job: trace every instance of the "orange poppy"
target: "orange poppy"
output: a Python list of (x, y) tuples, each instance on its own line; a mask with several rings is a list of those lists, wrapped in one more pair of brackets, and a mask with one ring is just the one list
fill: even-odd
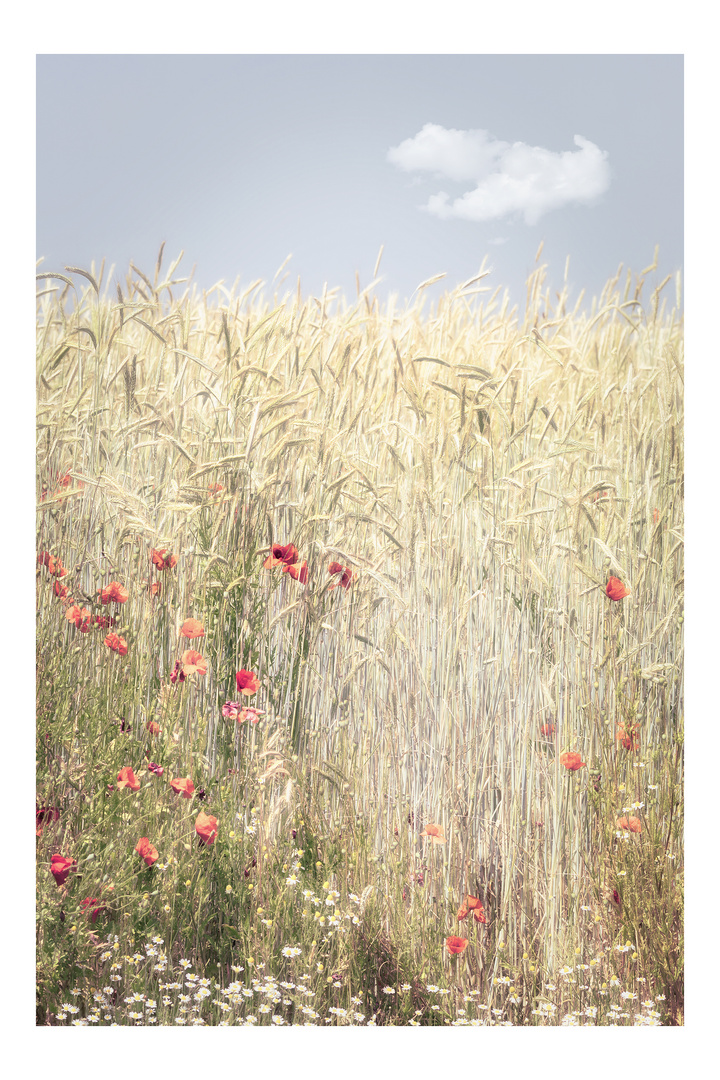
[(451, 936), (446, 939), (446, 944), (449, 952), (454, 955), (461, 954), (465, 949), (469, 943), (467, 939), (456, 936)]
[(171, 554), (167, 554), (167, 549), (151, 550), (151, 559), (153, 564), (160, 570), (166, 570), (174, 568), (177, 562), (177, 558)]
[(236, 684), (238, 692), (248, 696), (254, 695), (259, 688), (259, 683), (254, 673), (243, 669), (236, 673)]
[(457, 919), (463, 921), (472, 910), (474, 920), (480, 923), (487, 923), (482, 902), (477, 898), (467, 895), (465, 900), (458, 912)]
[(189, 778), (178, 778), (171, 780), (170, 785), (172, 789), (176, 794), (180, 794), (187, 799), (191, 798), (195, 790), (193, 781)]
[(75, 859), (63, 857), (59, 854), (53, 854), (51, 858), (51, 872), (58, 886), (62, 886), (65, 882), (70, 873), (74, 871), (77, 865)]
[(196, 672), (204, 676), (207, 671), (207, 662), (200, 653), (194, 650), (186, 650), (181, 656), (182, 673), (185, 677)]
[(83, 633), (89, 632), (92, 617), (90, 611), (77, 605), (73, 605), (66, 610), (66, 620), (73, 622), (78, 630)]
[(287, 562), (283, 567), (283, 573), (289, 573), (294, 580), (299, 580), (302, 584), (306, 583), (308, 576), (307, 562), (303, 561), (301, 568)]
[(161, 733), (161, 729), (159, 725), (154, 721), (148, 720), (145, 725), (146, 729), (151, 735), (156, 736)]
[(210, 496), (217, 496), (221, 494), (224, 490), (224, 486), (219, 483), (210, 484), (208, 489)]
[(201, 811), (196, 820), (195, 827), (196, 831), (202, 842), (208, 845), (212, 845), (218, 835), (217, 818)]
[(104, 644), (112, 650), (117, 652), (119, 655), (124, 656), (128, 654), (128, 648), (126, 640), (114, 633), (109, 633), (104, 640)]
[(641, 833), (642, 829), (642, 825), (641, 820), (634, 816), (626, 817), (624, 816), (617, 819), (617, 827), (624, 830), (634, 833)]
[(258, 723), (263, 712), (262, 710), (258, 710), (253, 707), (248, 706), (243, 708), (242, 709), (236, 718), (238, 723), (242, 723), (248, 720), (250, 720), (253, 725)]
[(586, 763), (582, 762), (580, 753), (570, 751), (566, 751), (560, 754), (559, 759), (560, 764), (564, 766), (569, 771), (576, 771), (583, 767), (586, 767)]
[(53, 586), (53, 590), (56, 596), (63, 600), (67, 598), (69, 594), (69, 588), (65, 586), (60, 585), (59, 581), (56, 581)]
[(67, 572), (59, 558), (50, 554), (49, 552), (43, 551), (38, 557), (38, 561), (41, 565), (45, 565), (51, 575), (59, 577), (66, 576)]
[(162, 588), (161, 582), (156, 581), (147, 583), (146, 588), (148, 592), (151, 596), (160, 596)]
[(292, 544), (283, 545), (277, 544), (273, 544), (271, 550), (263, 565), (264, 568), (270, 568), (282, 564), (290, 565), (297, 562), (299, 556), (296, 547)]
[(120, 771), (117, 777), (117, 789), (128, 788), (133, 791), (138, 791), (140, 788), (140, 782), (136, 777), (131, 767), (123, 767)]
[(93, 615), (91, 620), (92, 624), (101, 628), (108, 628), (114, 625), (117, 621), (114, 617)]
[(541, 726), (540, 730), (542, 735), (549, 738), (555, 735), (556, 729), (554, 724), (549, 723)]
[(608, 581), (606, 587), (606, 593), (609, 598), (614, 601), (619, 601), (630, 594), (630, 590), (626, 588), (620, 579), (611, 576)]
[(626, 728), (622, 723), (618, 725), (616, 737), (617, 741), (628, 751), (639, 749), (639, 736), (636, 730), (631, 727)]
[(147, 837), (143, 837), (138, 842), (134, 850), (140, 855), (148, 866), (152, 866), (158, 859), (158, 851), (149, 841)]
[(431, 823), (427, 825), (420, 835), (422, 837), (431, 839), (433, 843), (445, 843), (446, 839), (441, 825)]
[(334, 561), (329, 566), (328, 571), (331, 575), (342, 574), (340, 581), (329, 586), (329, 590), (339, 587), (348, 588), (350, 584), (353, 575), (351, 570), (348, 566), (343, 567), (340, 563)]
[(100, 591), (100, 601), (104, 604), (114, 601), (118, 603), (125, 603), (129, 597), (129, 591), (118, 582), (112, 582)]
[(191, 639), (205, 637), (205, 631), (203, 625), (198, 621), (189, 617), (184, 622), (180, 628), (179, 635)]

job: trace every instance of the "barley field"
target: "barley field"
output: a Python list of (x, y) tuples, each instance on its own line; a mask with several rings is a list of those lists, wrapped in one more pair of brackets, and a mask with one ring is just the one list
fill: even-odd
[(680, 282), (621, 270), (586, 308), (550, 290), (538, 258), (522, 316), (501, 292), (487, 290), (486, 273), (439, 297), (423, 282), (409, 303), (379, 302), (371, 285), (350, 301), (335, 291), (278, 293), (278, 282), (198, 292), (161, 253), (152, 273), (132, 268), (117, 287), (100, 267), (38, 274), (37, 373), (37, 1025), (657, 1026), (683, 1024), (683, 337)]

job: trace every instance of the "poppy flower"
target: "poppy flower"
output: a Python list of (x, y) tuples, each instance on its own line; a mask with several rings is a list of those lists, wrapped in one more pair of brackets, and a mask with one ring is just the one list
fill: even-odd
[(446, 945), (450, 953), (454, 955), (461, 954), (465, 949), (469, 943), (467, 939), (456, 936), (451, 936), (446, 939)]
[(51, 872), (55, 880), (58, 887), (63, 885), (70, 873), (74, 871), (77, 865), (75, 859), (63, 857), (59, 854), (54, 854), (51, 858)]
[(145, 725), (146, 729), (151, 735), (156, 736), (161, 733), (161, 729), (159, 725), (154, 721), (148, 720)]
[(639, 737), (637, 732), (631, 727), (627, 728), (622, 723), (618, 725), (616, 737), (617, 741), (628, 751), (639, 749)]
[(620, 579), (611, 576), (608, 581), (606, 587), (606, 593), (609, 598), (614, 601), (619, 601), (630, 594), (630, 590), (626, 588)]
[(108, 628), (114, 625), (117, 621), (114, 617), (93, 615), (91, 619), (92, 624), (101, 628)]
[(139, 854), (148, 866), (152, 866), (157, 860), (159, 854), (157, 850), (149, 841), (147, 837), (143, 837), (138, 842), (134, 851)]
[(181, 661), (176, 661), (173, 671), (170, 674), (170, 680), (173, 684), (178, 680), (181, 682), (185, 681), (185, 675), (182, 669)]
[(195, 826), (196, 831), (202, 842), (208, 845), (212, 845), (218, 835), (217, 818), (213, 816), (201, 811), (196, 819)]
[(253, 672), (242, 669), (236, 673), (236, 686), (238, 691), (245, 695), (250, 696), (254, 695), (259, 688), (259, 682)]
[(90, 611), (75, 604), (66, 610), (66, 620), (73, 622), (78, 630), (83, 633), (87, 633), (90, 628), (92, 616)]
[(59, 577), (66, 576), (67, 570), (64, 568), (60, 559), (44, 550), (38, 557), (38, 563), (46, 566), (51, 575)]
[[(98, 915), (107, 909), (102, 905), (99, 898), (86, 898), (81, 903), (81, 909), (86, 912), (91, 922), (95, 923)], [(99, 905), (93, 908), (92, 905)], [(86, 910), (91, 908), (93, 910)]]
[(50, 822), (59, 820), (60, 812), (59, 808), (44, 806), (36, 810), (36, 836), (41, 836), (43, 829)]
[(582, 762), (581, 755), (576, 752), (566, 751), (560, 754), (559, 759), (560, 764), (564, 766), (569, 771), (576, 771), (583, 767), (586, 767), (586, 763)]
[(119, 603), (124, 603), (128, 600), (129, 596), (128, 590), (118, 582), (112, 582), (107, 586), (100, 590), (100, 599), (103, 604), (109, 603), (113, 601)]
[(540, 733), (544, 736), (549, 738), (555, 735), (556, 729), (555, 724), (549, 723), (541, 726)]
[(295, 565), (287, 563), (282, 567), (283, 573), (289, 573), (294, 580), (299, 580), (302, 584), (306, 583), (308, 576), (307, 562), (305, 560), (299, 568)]
[(123, 767), (120, 771), (117, 777), (117, 785), (118, 789), (129, 788), (133, 791), (138, 791), (140, 788), (140, 782), (136, 777), (131, 767)]
[(186, 677), (196, 672), (204, 676), (207, 671), (207, 662), (200, 653), (194, 650), (186, 650), (181, 657), (182, 674)]
[(161, 582), (156, 581), (147, 583), (146, 588), (148, 593), (152, 596), (160, 596), (162, 588)]
[(112, 651), (116, 651), (119, 655), (124, 656), (128, 654), (128, 648), (126, 640), (114, 633), (108, 634), (104, 640), (104, 644), (109, 647)]
[(172, 554), (168, 554), (167, 549), (151, 550), (151, 559), (154, 566), (161, 570), (166, 570), (174, 568), (177, 562), (177, 558)]
[(162, 767), (153, 762), (148, 762), (148, 770), (158, 776), (162, 776), (164, 772), (164, 767)]
[(617, 828), (625, 830), (634, 833), (641, 833), (642, 829), (642, 824), (639, 818), (633, 816), (627, 817), (624, 816), (617, 819)]
[(191, 798), (195, 789), (193, 781), (189, 778), (176, 778), (170, 781), (171, 788), (176, 794), (180, 794), (187, 799)]
[(205, 636), (205, 631), (203, 625), (198, 621), (189, 617), (184, 622), (180, 628), (179, 635), (189, 639), (199, 638)]
[(69, 587), (60, 585), (59, 581), (54, 582), (53, 590), (54, 594), (62, 600), (66, 599), (69, 594)]
[(344, 567), (339, 563), (334, 561), (329, 566), (328, 571), (331, 575), (342, 574), (340, 581), (329, 586), (329, 589), (333, 589), (339, 587), (348, 588), (352, 577), (352, 570), (348, 567)]
[(479, 923), (487, 923), (482, 902), (477, 898), (467, 895), (465, 900), (458, 912), (457, 918), (462, 922), (472, 910), (474, 920)]
[(224, 490), (223, 484), (215, 483), (209, 485), (208, 491), (211, 496), (217, 496), (221, 494)]
[(240, 712), (236, 719), (238, 723), (243, 723), (249, 719), (253, 725), (258, 723), (263, 712), (262, 710), (258, 710), (254, 707), (246, 706)]
[(296, 547), (292, 544), (285, 545), (273, 544), (271, 550), (263, 565), (264, 568), (270, 568), (282, 564), (290, 565), (297, 562), (299, 556)]
[(441, 825), (431, 823), (427, 825), (420, 835), (422, 837), (431, 839), (433, 843), (445, 843), (446, 839)]
[(243, 707), (241, 702), (233, 701), (228, 701), (223, 704), (221, 711), (223, 716), (233, 720), (237, 720), (240, 712)]

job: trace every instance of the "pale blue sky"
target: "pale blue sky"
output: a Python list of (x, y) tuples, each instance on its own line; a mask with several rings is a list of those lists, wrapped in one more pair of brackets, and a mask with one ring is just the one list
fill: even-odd
[(429, 295), (473, 277), (486, 255), (493, 272), (482, 284), (508, 286), (513, 302), (524, 303), (524, 283), (541, 240), (552, 286), (560, 287), (568, 254), (571, 296), (596, 293), (621, 263), (638, 272), (651, 262), (656, 243), (661, 247), (656, 280), (681, 268), (683, 253), (683, 60), (681, 55), (39, 55), (37, 61), (37, 254), (45, 271), (108, 261), (122, 279), (130, 261), (151, 273), (163, 239), (167, 264), (184, 249), (181, 269), (202, 287), (271, 278), (290, 253), (281, 292), (294, 289), (299, 274), (305, 296), (336, 285), (354, 299), (356, 269), (363, 287), (370, 282), (380, 246), (384, 244), (377, 295), (409, 297), (420, 282), (443, 271), (448, 275)]

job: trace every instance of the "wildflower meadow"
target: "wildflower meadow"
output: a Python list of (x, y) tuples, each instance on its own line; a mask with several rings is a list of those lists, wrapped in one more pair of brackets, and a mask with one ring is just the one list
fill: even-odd
[(332, 289), (310, 298), (272, 283), (198, 292), (160, 253), (152, 273), (132, 267), (118, 285), (102, 268), (52, 268), (37, 275), (37, 1024), (69, 1026), (672, 1026), (683, 1024), (683, 342), (680, 281), (621, 269), (590, 304), (549, 290), (539, 251), (522, 314), (487, 284), (487, 272), (438, 297), (425, 281), (408, 304), (378, 300), (371, 284), (350, 301)]

